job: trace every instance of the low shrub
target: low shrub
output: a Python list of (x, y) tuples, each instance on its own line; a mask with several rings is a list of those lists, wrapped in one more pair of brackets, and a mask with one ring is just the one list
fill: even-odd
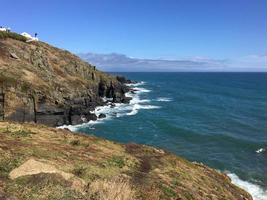
[(0, 31), (0, 39), (12, 38), (13, 39), (25, 42), (27, 41), (27, 38), (21, 35), (14, 32), (10, 32)]
[(15, 131), (11, 133), (12, 136), (19, 137), (26, 137), (31, 135), (33, 133), (30, 131), (21, 129), (16, 131)]
[(74, 146), (79, 146), (80, 144), (80, 140), (73, 140), (69, 143)]
[(171, 188), (165, 185), (161, 185), (161, 188), (164, 194), (169, 197), (177, 197), (178, 194)]
[(125, 164), (124, 160), (122, 156), (111, 156), (113, 157), (109, 159), (108, 162), (109, 165), (114, 166), (121, 168), (122, 168), (126, 165)]
[(82, 166), (80, 166), (76, 167), (75, 169), (73, 169), (72, 173), (77, 176), (81, 178), (86, 174), (86, 168)]

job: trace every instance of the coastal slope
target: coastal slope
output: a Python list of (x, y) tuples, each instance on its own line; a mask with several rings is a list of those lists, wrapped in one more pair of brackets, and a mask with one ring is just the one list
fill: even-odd
[(0, 119), (5, 120), (11, 120), (21, 122), (33, 122), (42, 123), (51, 126), (59, 126), (65, 124), (77, 124), (92, 120), (96, 120), (96, 116), (90, 112), (98, 105), (103, 105), (102, 97), (112, 98), (114, 103), (126, 103), (130, 101), (124, 94), (129, 90), (123, 83), (125, 79), (113, 76), (97, 70), (95, 66), (89, 64), (67, 51), (56, 48), (48, 44), (41, 42), (32, 42), (28, 43), (23, 40), (23, 36), (18, 35), (14, 33), (6, 33), (5, 37), (0, 38)]
[(147, 199), (151, 200), (164, 199), (178, 199), (187, 200), (192, 199), (203, 200), (209, 199), (246, 200), (252, 200), (251, 196), (246, 192), (231, 183), (230, 179), (225, 175), (202, 164), (190, 162), (165, 151), (144, 145), (130, 144), (123, 145), (96, 137), (77, 133), (73, 133), (68, 130), (57, 129), (31, 123), (22, 123), (0, 122), (0, 199), (103, 199), (130, 199)]
[(251, 196), (246, 192), (231, 183), (229, 177), (202, 164), (190, 162), (165, 151), (144, 145), (130, 144), (120, 144), (99, 138), (78, 133), (73, 133), (68, 130), (52, 128), (51, 126), (72, 125), (95, 120), (99, 117), (92, 113), (95, 108), (106, 103), (103, 99), (110, 98), (113, 103), (128, 103), (131, 99), (124, 95), (130, 90), (125, 84), (127, 80), (122, 77), (115, 77), (97, 70), (95, 66), (89, 64), (67, 51), (59, 49), (43, 42), (33, 42), (27, 43), (24, 37), (14, 33), (0, 33), (0, 122), (0, 145), (0, 199), (39, 199), (61, 199), (124, 200), (143, 199), (147, 200), (168, 199), (196, 199), (200, 200), (205, 199), (252, 200)]

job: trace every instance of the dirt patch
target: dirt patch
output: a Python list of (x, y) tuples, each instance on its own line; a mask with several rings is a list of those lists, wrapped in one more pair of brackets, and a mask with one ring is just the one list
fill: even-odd
[(81, 179), (77, 177), (76, 178), (74, 174), (64, 172), (60, 170), (58, 170), (55, 166), (41, 162), (37, 161), (33, 159), (30, 159), (27, 161), (17, 168), (16, 168), (10, 172), (9, 177), (13, 180), (20, 177), (30, 175), (34, 175), (43, 173), (50, 174), (56, 174), (60, 175), (66, 180), (71, 180), (72, 182), (72, 188), (75, 189), (80, 190), (86, 185), (84, 181), (84, 180)]
[(68, 180), (72, 178), (75, 175), (68, 173), (66, 173), (55, 168), (54, 166), (37, 161), (33, 159), (29, 159), (29, 160), (25, 162), (25, 163), (11, 171), (9, 175), (11, 179), (15, 179), (22, 176), (31, 175), (42, 173), (55, 173), (59, 174), (64, 177), (64, 179)]

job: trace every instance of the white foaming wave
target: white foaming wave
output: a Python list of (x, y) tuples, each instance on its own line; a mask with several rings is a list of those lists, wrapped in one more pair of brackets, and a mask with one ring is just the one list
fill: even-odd
[(134, 83), (125, 84), (127, 85), (125, 86), (132, 87), (136, 87), (141, 86), (147, 83), (143, 81), (140, 82)]
[(131, 116), (132, 115), (136, 115), (138, 113), (138, 109), (133, 108), (131, 112), (127, 113), (126, 114), (126, 115)]
[[(135, 115), (139, 112), (138, 111), (142, 109), (146, 110), (151, 109), (157, 109), (161, 107), (157, 106), (146, 104), (151, 102), (151, 100), (147, 99), (140, 99), (140, 94), (143, 93), (147, 93), (152, 91), (145, 88), (139, 87), (137, 87), (145, 84), (146, 83), (142, 81), (137, 83), (131, 84), (127, 84), (127, 86), (131, 86), (131, 89), (135, 91), (131, 92), (129, 92), (125, 94), (126, 97), (130, 97), (132, 98), (129, 103), (129, 104), (116, 103), (114, 108), (113, 107), (109, 105), (105, 106), (97, 107), (94, 112), (97, 116), (98, 115), (102, 113), (105, 114), (111, 118), (115, 116), (118, 117), (122, 117), (126, 115), (131, 116), (131, 115)], [(101, 119), (105, 121), (106, 118)]]
[(169, 102), (173, 100), (170, 98), (164, 97), (160, 97), (156, 99), (156, 101), (163, 102)]
[(131, 88), (133, 89), (135, 93), (147, 93), (152, 91), (145, 88), (135, 87)]
[(86, 127), (84, 126), (91, 128), (89, 129), (94, 129), (93, 126), (93, 125), (103, 123), (101, 120), (97, 120), (95, 121), (91, 121), (84, 123), (76, 125), (63, 125), (56, 128), (62, 129), (66, 129), (65, 128), (70, 130), (70, 131), (74, 132), (78, 131), (79, 128)]
[(65, 125), (57, 128), (67, 128), (71, 130), (72, 131), (76, 131), (80, 128), (82, 127), (86, 127), (93, 128), (93, 125), (100, 123), (102, 123), (107, 120), (109, 120), (115, 117), (119, 117), (135, 115), (137, 114), (139, 110), (144, 109), (144, 110), (153, 109), (157, 109), (161, 107), (152, 105), (147, 104), (152, 101), (148, 99), (140, 99), (140, 94), (142, 93), (146, 93), (152, 91), (145, 88), (137, 87), (145, 84), (145, 82), (138, 82), (140, 83), (130, 84), (126, 84), (129, 86), (133, 86), (133, 88), (134, 92), (129, 92), (125, 94), (126, 97), (130, 97), (132, 98), (129, 103), (130, 104), (117, 103), (113, 104), (109, 103), (111, 99), (107, 98), (103, 98), (104, 103), (108, 101), (107, 105), (101, 106), (97, 106), (94, 111), (91, 111), (91, 113), (96, 115), (97, 117), (101, 114), (105, 114), (106, 116), (105, 118), (97, 119), (97, 121), (89, 121), (89, 122), (77, 125)]
[(267, 150), (264, 148), (260, 148), (255, 151), (255, 152), (259, 154), (260, 153), (265, 152)]
[(146, 105), (134, 104), (131, 112), (130, 112), (125, 115), (136, 115), (138, 112), (138, 110), (143, 109), (147, 110), (150, 109), (157, 109), (161, 107), (157, 106), (151, 105)]
[(131, 101), (128, 103), (131, 105), (142, 103), (148, 103), (152, 101), (148, 99), (140, 99), (139, 95), (134, 95), (130, 97), (132, 98)]
[(256, 184), (241, 180), (236, 174), (232, 173), (227, 173), (227, 175), (231, 178), (231, 182), (236, 185), (243, 189), (249, 193), (250, 193), (253, 198), (253, 200), (267, 200), (267, 191), (262, 188)]
[(111, 101), (112, 101), (112, 98), (103, 97), (102, 99), (104, 102)]

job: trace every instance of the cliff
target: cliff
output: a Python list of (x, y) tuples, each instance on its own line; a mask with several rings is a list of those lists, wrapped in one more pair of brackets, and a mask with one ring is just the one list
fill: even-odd
[(167, 152), (148, 146), (133, 144), (129, 144), (123, 145), (95, 137), (71, 132), (67, 130), (61, 130), (47, 127), (43, 125), (0, 122), (0, 199), (21, 199), (26, 200), (39, 199), (83, 199), (106, 200), (131, 200), (135, 199), (156, 200), (173, 199), (190, 200), (194, 199), (199, 200), (205, 200), (209, 199), (218, 200), (252, 200), (251, 196), (243, 190), (232, 184), (227, 176), (199, 163), (193, 163)]
[[(25, 38), (14, 33), (0, 33), (0, 119), (7, 122), (0, 122), (0, 199), (30, 199), (80, 199), (103, 200), (125, 200), (142, 199), (146, 200), (169, 199), (179, 199), (183, 200), (196, 199), (200, 200), (205, 199), (252, 200), (251, 196), (243, 190), (232, 184), (227, 176), (202, 164), (190, 162), (165, 151), (144, 145), (130, 144), (123, 145), (95, 137), (52, 128), (42, 125), (57, 126), (65, 124), (75, 124), (93, 120), (99, 117), (89, 112), (99, 105), (104, 105), (102, 97), (113, 98), (112, 102), (128, 103), (130, 99), (124, 96), (129, 89), (123, 84), (128, 81), (121, 77), (115, 77), (99, 71), (95, 67), (81, 60), (75, 55), (42, 42), (25, 43)], [(18, 121), (13, 123), (8, 121)]]
[(34, 122), (46, 124), (52, 126), (59, 126), (65, 124), (75, 124), (85, 122), (91, 120), (95, 120), (97, 116), (90, 113), (96, 106), (103, 104), (102, 97), (113, 98), (113, 102), (121, 102), (126, 103), (130, 100), (124, 96), (128, 89), (122, 82), (124, 80), (99, 71), (93, 66), (81, 60), (81, 59), (67, 51), (56, 48), (42, 42), (36, 42), (26, 43), (22, 36), (18, 37), (14, 37), (15, 33), (11, 35), (6, 34), (5, 37), (0, 38), (0, 119), (12, 120), (22, 122)]

